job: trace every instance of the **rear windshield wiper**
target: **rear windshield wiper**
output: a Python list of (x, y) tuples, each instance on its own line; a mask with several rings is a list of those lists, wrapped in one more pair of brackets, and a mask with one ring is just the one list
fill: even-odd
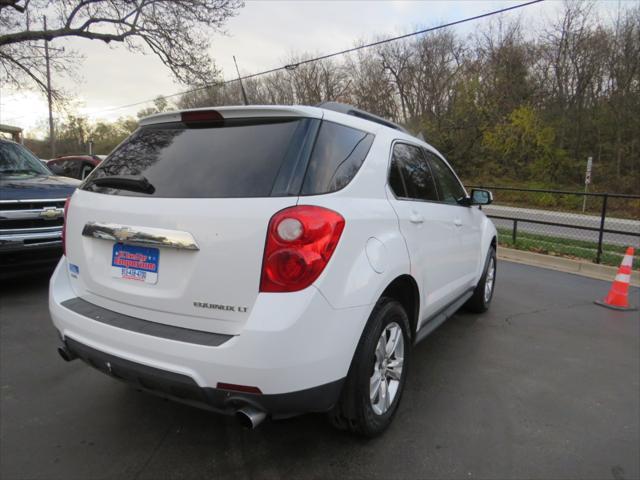
[(155, 187), (149, 182), (147, 178), (141, 175), (128, 175), (126, 176), (112, 176), (100, 177), (92, 179), (90, 183), (91, 184), (102, 187), (115, 188), (149, 194), (153, 194), (155, 191)]

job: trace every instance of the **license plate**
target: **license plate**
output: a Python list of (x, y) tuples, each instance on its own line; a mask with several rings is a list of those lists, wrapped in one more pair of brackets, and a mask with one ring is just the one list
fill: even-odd
[(158, 278), (159, 250), (158, 248), (127, 245), (116, 243), (113, 248), (112, 261), (112, 273), (114, 277), (153, 284), (157, 284)]

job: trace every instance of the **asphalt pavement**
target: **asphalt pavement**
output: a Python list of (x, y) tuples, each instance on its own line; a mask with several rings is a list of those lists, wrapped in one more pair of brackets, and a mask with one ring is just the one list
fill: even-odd
[[(549, 270), (503, 262), (499, 266), (496, 295), (491, 310), (483, 316), (460, 312), (415, 348), (406, 391), (397, 416), (389, 430), (377, 439), (365, 440), (332, 429), (322, 415), (308, 415), (277, 422), (267, 421), (254, 431), (243, 430), (233, 419), (166, 401), (132, 389), (78, 362), (65, 363), (56, 354), (57, 338), (47, 313), (47, 281), (29, 280), (0, 285), (0, 477), (4, 479), (143, 479), (380, 478), (465, 478), (634, 479), (640, 477), (640, 315), (636, 312), (617, 312), (594, 305), (592, 300), (605, 296), (609, 283)], [(632, 290), (633, 303), (640, 303), (638, 288)]]

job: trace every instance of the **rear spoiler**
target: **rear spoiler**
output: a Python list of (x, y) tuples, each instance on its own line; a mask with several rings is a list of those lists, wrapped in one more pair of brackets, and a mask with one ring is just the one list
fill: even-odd
[(255, 118), (278, 117), (301, 117), (323, 119), (323, 114), (322, 110), (314, 107), (296, 106), (246, 106), (211, 107), (205, 108), (184, 110), (155, 114), (140, 120), (139, 125), (141, 126), (162, 123), (182, 122), (182, 113), (189, 112), (199, 112), (214, 111), (220, 114), (224, 118)]

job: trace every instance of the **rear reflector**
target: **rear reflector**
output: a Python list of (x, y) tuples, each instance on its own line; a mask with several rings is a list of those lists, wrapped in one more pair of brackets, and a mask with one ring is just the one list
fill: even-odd
[(253, 386), (248, 386), (240, 385), (225, 383), (218, 382), (216, 388), (220, 389), (225, 390), (243, 393), (257, 394), (261, 395), (262, 394), (261, 390), (257, 387)]
[(204, 110), (200, 111), (190, 111), (181, 113), (181, 118), (182, 122), (186, 123), (209, 122), (220, 122), (224, 120), (223, 116), (217, 111), (213, 110)]

